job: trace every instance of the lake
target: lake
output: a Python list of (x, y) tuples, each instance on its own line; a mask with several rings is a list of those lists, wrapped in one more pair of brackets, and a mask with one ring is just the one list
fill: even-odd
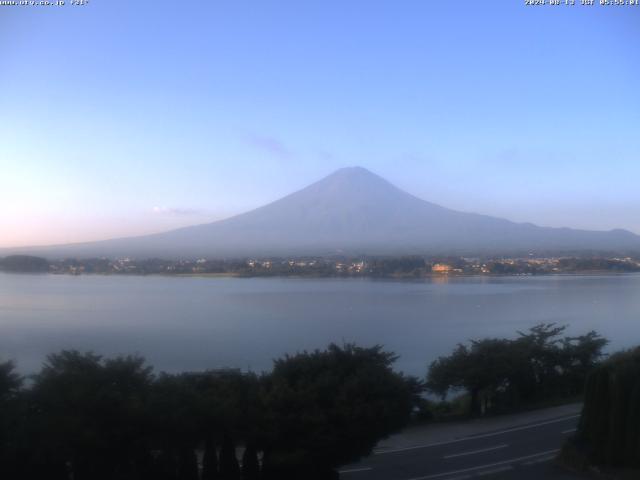
[(146, 357), (158, 370), (173, 371), (231, 367), (261, 371), (270, 369), (273, 358), (305, 349), (323, 348), (330, 342), (354, 342), (363, 346), (381, 344), (400, 355), (396, 369), (423, 376), (430, 361), (449, 352), (458, 342), (490, 336), (509, 337), (542, 321), (569, 325), (571, 335), (596, 330), (611, 340), (610, 350), (640, 344), (640, 275), (436, 278), (417, 281), (398, 281), (363, 279), (217, 278), (140, 276), (83, 276), (0, 274), (0, 358), (16, 360), (22, 373), (37, 371), (47, 354), (62, 349), (90, 350), (107, 355), (137, 353)]

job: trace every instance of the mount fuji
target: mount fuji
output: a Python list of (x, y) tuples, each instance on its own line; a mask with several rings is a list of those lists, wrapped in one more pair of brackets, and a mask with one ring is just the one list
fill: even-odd
[(87, 243), (20, 249), (20, 253), (27, 253), (54, 258), (70, 257), (85, 258), (89, 257), (186, 258), (207, 257), (211, 258), (256, 256), (358, 254), (381, 255), (416, 254), (511, 254), (533, 252), (540, 253), (615, 252), (640, 251), (640, 237), (626, 230), (596, 231), (542, 227), (527, 223), (517, 223), (500, 218), (452, 210), (418, 198), (398, 188), (379, 176), (361, 167), (342, 168), (309, 186), (267, 205), (227, 219), (157, 234)]

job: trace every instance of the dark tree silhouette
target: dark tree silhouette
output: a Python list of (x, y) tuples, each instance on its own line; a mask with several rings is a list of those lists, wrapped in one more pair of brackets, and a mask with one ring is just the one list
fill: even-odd
[(198, 461), (194, 449), (185, 446), (180, 450), (179, 457), (179, 462), (178, 477), (182, 480), (199, 480), (198, 465)]
[(218, 458), (217, 454), (216, 445), (214, 441), (209, 437), (205, 443), (205, 447), (203, 457), (203, 461), (202, 480), (219, 480), (218, 465)]
[(146, 395), (152, 379), (150, 367), (145, 367), (143, 358), (127, 357), (104, 361), (98, 356), (90, 353), (84, 354), (74, 351), (64, 351), (49, 357), (41, 372), (35, 377), (32, 392), (32, 399), (37, 409), (33, 419), (39, 442), (39, 451), (49, 464), (60, 465), (69, 465), (76, 480), (91, 480), (110, 479), (120, 475), (135, 473), (137, 469), (135, 465), (137, 459), (144, 457), (147, 451), (144, 432)]
[(288, 356), (275, 362), (273, 372), (265, 381), (266, 408), (271, 419), (269, 440), (265, 447), (264, 468), (265, 478), (331, 478), (335, 476), (335, 468), (369, 454), (379, 440), (404, 426), (409, 419), (413, 404), (412, 383), (390, 369), (396, 358), (394, 354), (383, 351), (381, 347), (361, 348), (348, 344), (342, 347), (331, 344), (327, 350)]
[(236, 455), (236, 451), (234, 443), (230, 435), (225, 434), (222, 443), (220, 455), (220, 476), (221, 480), (240, 480), (240, 467)]
[(608, 342), (593, 331), (578, 337), (561, 337), (567, 327), (551, 324), (539, 324), (525, 333), (520, 331), (517, 339), (487, 339), (471, 341), (469, 346), (461, 344), (448, 356), (439, 358), (431, 364), (427, 377), (427, 386), (430, 391), (444, 397), (453, 389), (462, 389), (468, 393), (470, 400), (470, 414), (477, 415), (492, 409), (511, 408), (531, 401), (581, 394), (588, 373), (603, 356), (602, 351)]
[(19, 443), (15, 442), (26, 441), (25, 437), (21, 439), (16, 439), (16, 434), (24, 432), (18, 432), (20, 426), (18, 420), (22, 414), (22, 406), (17, 399), (24, 380), (15, 372), (15, 363), (8, 361), (0, 364), (0, 478), (18, 478), (20, 470), (20, 464), (25, 461), (18, 458)]
[(636, 349), (614, 355), (591, 373), (587, 383), (584, 407), (576, 438), (582, 446), (591, 462), (603, 465), (640, 468), (640, 346)]
[[(51, 355), (28, 388), (21, 388), (21, 380), (11, 363), (0, 364), (0, 473), (3, 478), (26, 480), (177, 480), (254, 480), (259, 478), (296, 479), (336, 479), (335, 468), (369, 453), (378, 440), (403, 426), (409, 418), (420, 384), (414, 378), (406, 378), (391, 370), (395, 356), (381, 349), (331, 345), (327, 350), (301, 354), (276, 360), (273, 373), (261, 376), (230, 371), (153, 375), (151, 368), (140, 357), (121, 357), (106, 359), (92, 353), (65, 351)], [(244, 449), (242, 470), (236, 456), (236, 445)], [(201, 473), (196, 454), (204, 447)]]
[(258, 459), (258, 453), (255, 444), (252, 442), (247, 443), (247, 444), (243, 454), (242, 461), (242, 480), (259, 480), (260, 476), (260, 467)]

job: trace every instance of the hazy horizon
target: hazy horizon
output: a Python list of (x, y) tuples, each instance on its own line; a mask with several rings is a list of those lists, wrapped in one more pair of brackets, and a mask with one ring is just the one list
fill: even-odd
[(621, 228), (640, 234), (640, 192), (638, 188), (640, 140), (640, 91), (634, 88), (640, 75), (640, 58), (636, 52), (640, 15), (639, 8), (580, 7), (534, 8), (518, 4), (457, 4), (409, 2), (399, 9), (397, 3), (331, 2), (313, 5), (287, 1), (247, 5), (223, 2), (190, 8), (159, 8), (157, 2), (112, 0), (75, 8), (3, 8), (1, 67), (7, 88), (0, 91), (0, 117), (6, 127), (0, 131), (0, 172), (4, 181), (0, 194), (0, 247), (51, 245), (142, 235), (223, 219), (272, 202), (346, 166), (361, 165), (417, 197), (458, 211), (473, 212), (544, 226), (602, 230)]

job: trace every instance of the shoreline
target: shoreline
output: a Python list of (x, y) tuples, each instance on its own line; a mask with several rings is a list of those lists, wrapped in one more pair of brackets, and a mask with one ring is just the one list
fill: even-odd
[(574, 277), (583, 276), (587, 277), (606, 276), (629, 276), (640, 275), (640, 272), (619, 272), (607, 270), (576, 272), (562, 272), (527, 274), (476, 274), (472, 273), (460, 274), (428, 274), (419, 276), (399, 275), (306, 275), (297, 274), (285, 275), (280, 274), (266, 275), (262, 274), (254, 275), (233, 272), (217, 273), (118, 273), (110, 272), (106, 273), (94, 272), (85, 273), (53, 272), (26, 272), (0, 270), (0, 274), (15, 275), (43, 275), (76, 277), (85, 276), (141, 277), (190, 278), (229, 278), (252, 279), (260, 278), (313, 279), (357, 279), (380, 280), (405, 280), (409, 281), (426, 280), (444, 280), (462, 278), (521, 278), (544, 277)]

